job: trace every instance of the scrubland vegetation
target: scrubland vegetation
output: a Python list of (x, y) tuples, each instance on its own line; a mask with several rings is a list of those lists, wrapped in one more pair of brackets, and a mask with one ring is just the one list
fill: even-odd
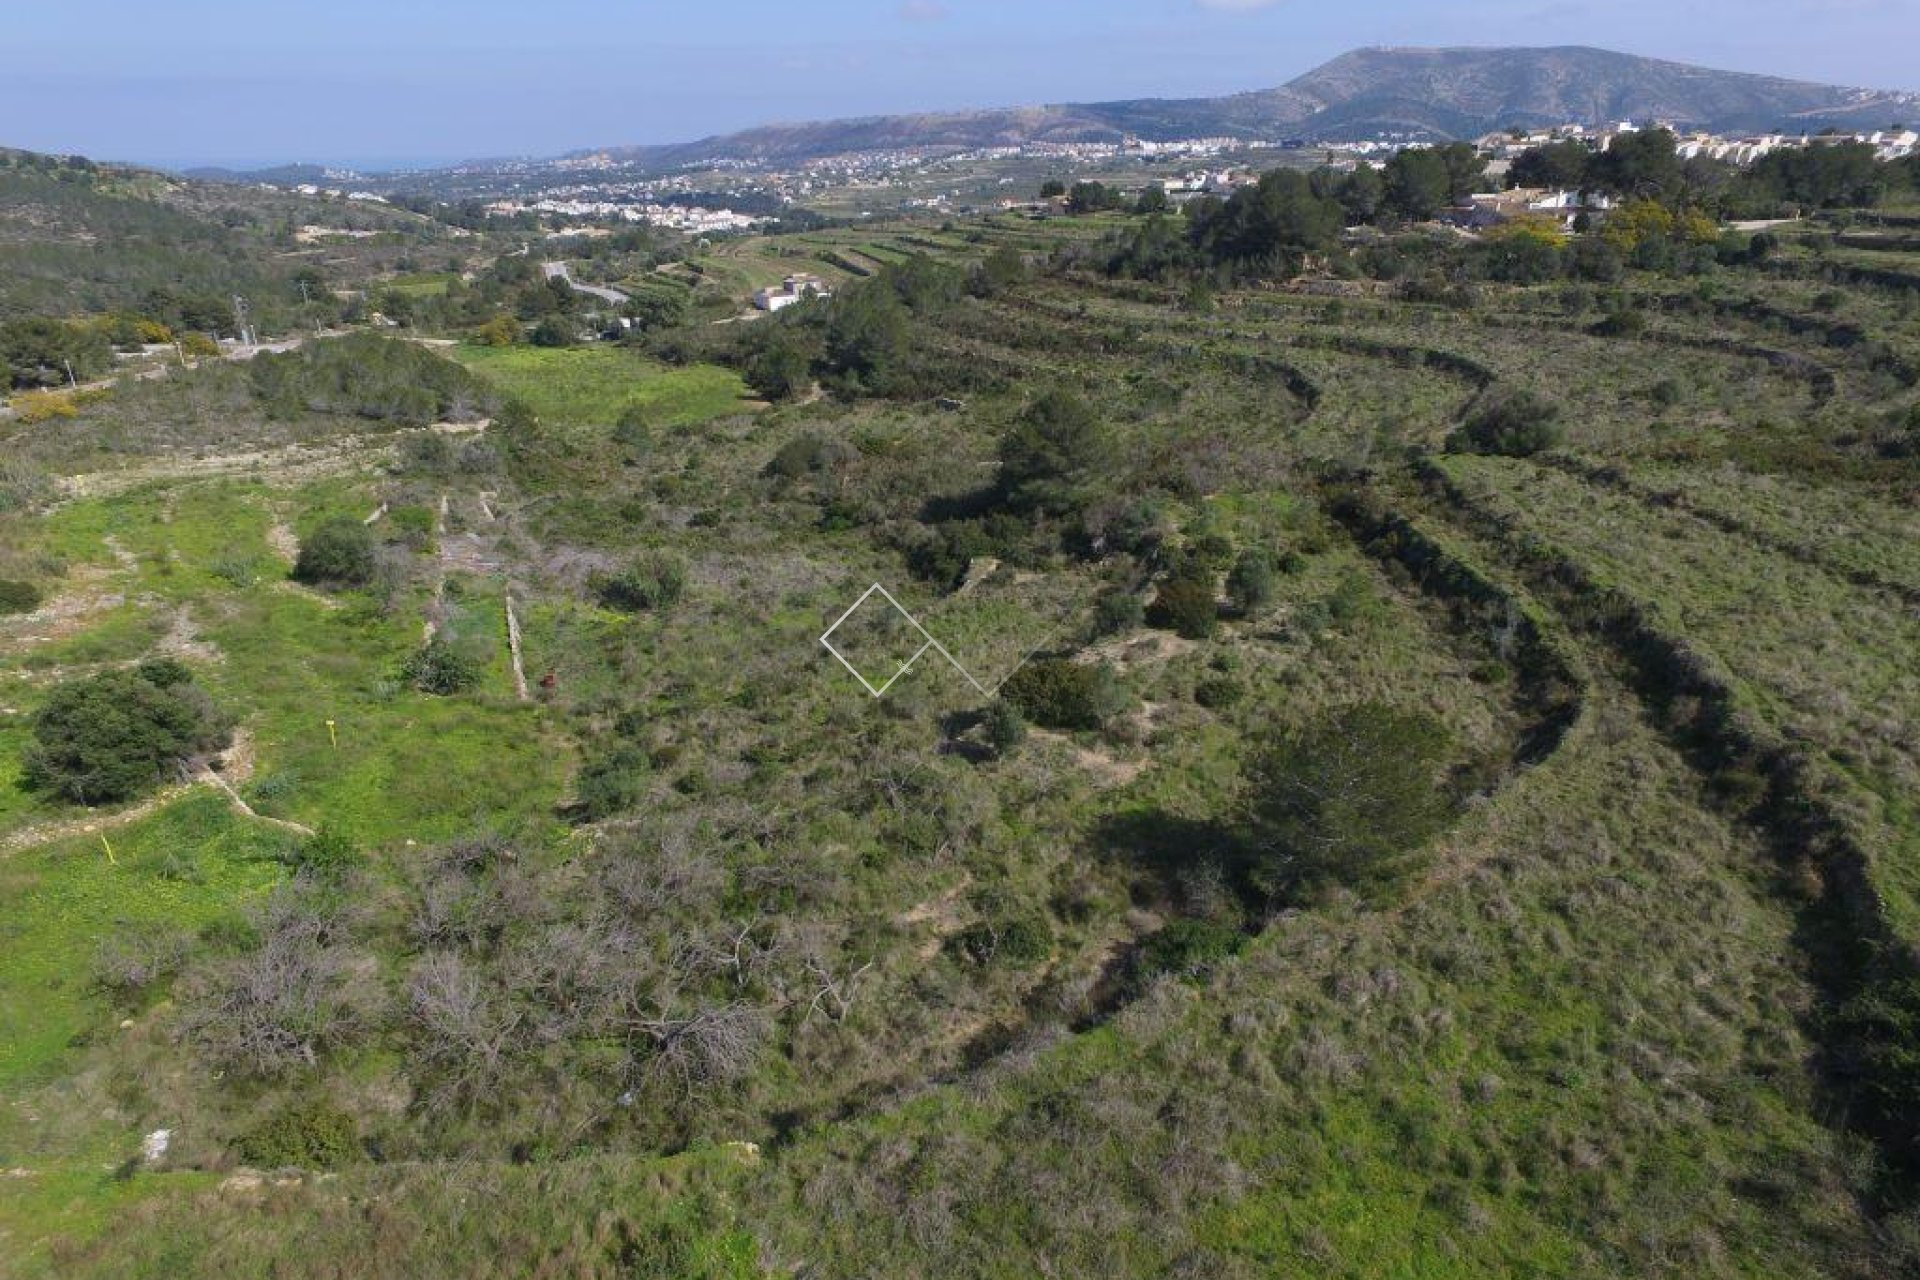
[[(1295, 174), (1182, 216), (1079, 196), (1080, 217), (810, 231), (753, 242), (765, 265), (834, 255), (839, 293), (751, 323), (711, 325), (702, 299), (617, 341), (533, 345), (531, 327), (585, 311), (503, 260), (422, 297), (415, 324), (460, 338), (444, 352), (370, 333), (120, 383), (64, 420), (1, 426), (0, 573), (22, 607), (0, 618), (0, 937), (0, 1244), (19, 1275), (1888, 1276), (1919, 1266), (1920, 770), (1917, 259), (1899, 237), (1827, 219), (1753, 238), (1699, 234), (1686, 198), (1637, 217), (1636, 243), (1526, 229), (1467, 242), (1394, 222), (1342, 240), (1356, 194)], [(817, 641), (878, 580), (965, 670), (884, 609), (858, 612), (834, 638), (869, 680), (915, 664), (876, 700)], [(585, 280), (691, 271), (638, 238), (607, 248)], [(1407, 206), (1449, 182), (1443, 155), (1379, 195)]]

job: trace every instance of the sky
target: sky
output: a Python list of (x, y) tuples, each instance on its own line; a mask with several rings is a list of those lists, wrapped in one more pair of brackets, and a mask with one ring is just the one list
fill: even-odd
[(684, 141), (764, 123), (880, 113), (1154, 96), (1197, 96), (1275, 87), (1356, 46), (1586, 44), (1712, 66), (1874, 88), (1920, 89), (1920, 0), (1053, 0), (338, 0), (59, 0), (20, 4), (6, 19), (5, 70), (0, 73), (0, 145), (165, 165), (318, 162), (373, 168), (487, 157), (546, 156), (604, 145)]

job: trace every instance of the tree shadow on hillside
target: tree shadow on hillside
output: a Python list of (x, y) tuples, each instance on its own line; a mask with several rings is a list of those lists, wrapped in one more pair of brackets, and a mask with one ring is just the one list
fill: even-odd
[(1258, 851), (1246, 832), (1233, 823), (1218, 819), (1198, 819), (1146, 807), (1108, 815), (1097, 822), (1088, 840), (1095, 855), (1134, 868), (1143, 876), (1135, 895), (1153, 900), (1142, 905), (1173, 906), (1185, 913), (1209, 914), (1221, 904), (1196, 901), (1201, 896), (1226, 891), (1241, 911), (1255, 911), (1264, 900), (1253, 887), (1250, 876)]

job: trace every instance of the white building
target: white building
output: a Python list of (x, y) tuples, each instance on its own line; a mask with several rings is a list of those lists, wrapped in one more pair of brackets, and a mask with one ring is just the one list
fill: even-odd
[(753, 303), (757, 309), (769, 312), (775, 312), (810, 297), (830, 298), (832, 294), (825, 281), (815, 275), (804, 273), (796, 273), (786, 277), (781, 286), (771, 286), (758, 290), (753, 296)]

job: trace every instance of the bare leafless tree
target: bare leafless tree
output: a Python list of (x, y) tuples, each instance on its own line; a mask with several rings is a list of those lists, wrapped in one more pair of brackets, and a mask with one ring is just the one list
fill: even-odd
[(410, 1023), (415, 1032), (416, 1051), (438, 1076), (440, 1095), (468, 1102), (485, 1095), (500, 1081), (507, 1064), (509, 1046), (522, 1016), (483, 973), (454, 951), (432, 953), (415, 963), (406, 988)]
[(213, 962), (187, 977), (182, 989), (182, 1032), (222, 1067), (252, 1076), (269, 1077), (314, 1064), (323, 1049), (349, 1040), (374, 1024), (380, 1015), (377, 991), (371, 982), (372, 958), (348, 945), (343, 919), (322, 909), (297, 885), (276, 893), (258, 919), (259, 945), (243, 954)]

